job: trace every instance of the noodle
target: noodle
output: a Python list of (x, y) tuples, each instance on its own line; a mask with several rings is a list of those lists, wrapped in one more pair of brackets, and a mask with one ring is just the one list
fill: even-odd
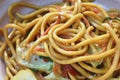
[[(36, 80), (111, 80), (120, 78), (120, 30), (119, 32), (120, 26), (120, 18), (117, 11), (113, 13), (109, 11), (108, 12), (98, 5), (95, 4), (88, 0), (65, 0), (64, 2), (46, 6), (38, 6), (22, 2), (17, 2), (12, 4), (8, 9), (8, 14), (12, 22), (7, 24), (4, 28), (0, 28), (0, 57), (5, 61), (6, 67), (6, 75), (5, 80), (20, 80), (19, 77), (25, 78), (29, 80), (32, 77)], [(29, 14), (23, 15), (17, 12), (13, 13), (14, 9), (18, 6), (23, 6), (36, 10)], [(21, 74), (25, 74), (26, 72), (32, 76), (22, 76)], [(11, 31), (8, 30), (11, 29)]]

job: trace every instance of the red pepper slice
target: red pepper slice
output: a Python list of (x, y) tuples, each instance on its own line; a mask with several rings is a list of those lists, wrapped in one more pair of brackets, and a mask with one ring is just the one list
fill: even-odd
[(45, 49), (43, 48), (37, 47), (36, 46), (34, 50), (41, 51), (41, 52), (45, 52)]
[(99, 9), (98, 8), (94, 8), (93, 10), (97, 15), (99, 13)]
[(52, 27), (60, 22), (60, 16), (58, 16), (58, 18), (54, 23), (50, 25), (50, 28), (49, 26), (43, 34), (40, 35), (42, 36), (46, 35), (49, 31), (51, 28)]
[(70, 65), (62, 65), (62, 76), (66, 78), (68, 78), (68, 73), (69, 73), (74, 76), (75, 76), (79, 73)]
[(53, 69), (53, 71), (56, 76), (59, 75), (60, 64), (56, 63), (55, 62)]
[(47, 59), (43, 59), (44, 62), (49, 62), (49, 60)]

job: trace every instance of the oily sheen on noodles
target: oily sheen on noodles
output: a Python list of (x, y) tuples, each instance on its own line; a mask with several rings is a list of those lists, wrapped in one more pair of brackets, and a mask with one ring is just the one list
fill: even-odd
[[(52, 5), (44, 6), (37, 6), (32, 4), (21, 2), (17, 2), (12, 4), (8, 9), (8, 14), (10, 18), (10, 23), (6, 24), (5, 28), (0, 28), (0, 35), (2, 38), (0, 41), (0, 57), (5, 61), (6, 65), (6, 75), (5, 80), (16, 80), (20, 79), (18, 75), (29, 80), (30, 76), (21, 75), (24, 74), (30, 74), (32, 79), (37, 80), (90, 80), (106, 80), (119, 79), (120, 67), (120, 30), (119, 32), (120, 26), (120, 22), (119, 13), (115, 10), (107, 12), (101, 6), (91, 2), (82, 0), (83, 1), (77, 0), (65, 0), (64, 2), (58, 3)], [(21, 14), (18, 12), (12, 12), (18, 6), (22, 6), (34, 9), (34, 11), (28, 14)], [(9, 28), (11, 31), (9, 32)]]

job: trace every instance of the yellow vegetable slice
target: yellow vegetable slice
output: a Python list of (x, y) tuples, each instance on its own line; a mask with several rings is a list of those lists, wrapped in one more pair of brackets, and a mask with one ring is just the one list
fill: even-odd
[(27, 69), (26, 70), (22, 70), (17, 73), (11, 80), (37, 80), (37, 79), (34, 75), (31, 70)]

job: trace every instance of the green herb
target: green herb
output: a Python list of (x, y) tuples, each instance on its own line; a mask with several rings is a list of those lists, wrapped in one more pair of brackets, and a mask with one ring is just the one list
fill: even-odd
[(88, 51), (89, 54), (93, 54), (93, 51), (91, 47), (90, 47)]
[(120, 18), (118, 17), (113, 18), (109, 17), (107, 17), (104, 19), (104, 23), (106, 20), (116, 20), (120, 21)]
[(37, 72), (38, 70), (39, 69), (32, 68), (30, 69), (34, 72)]
[(104, 60), (99, 60), (97, 61), (91, 61), (91, 65), (95, 68), (101, 65), (103, 61)]
[(98, 46), (96, 46), (97, 51), (100, 52), (101, 50), (102, 49)]

